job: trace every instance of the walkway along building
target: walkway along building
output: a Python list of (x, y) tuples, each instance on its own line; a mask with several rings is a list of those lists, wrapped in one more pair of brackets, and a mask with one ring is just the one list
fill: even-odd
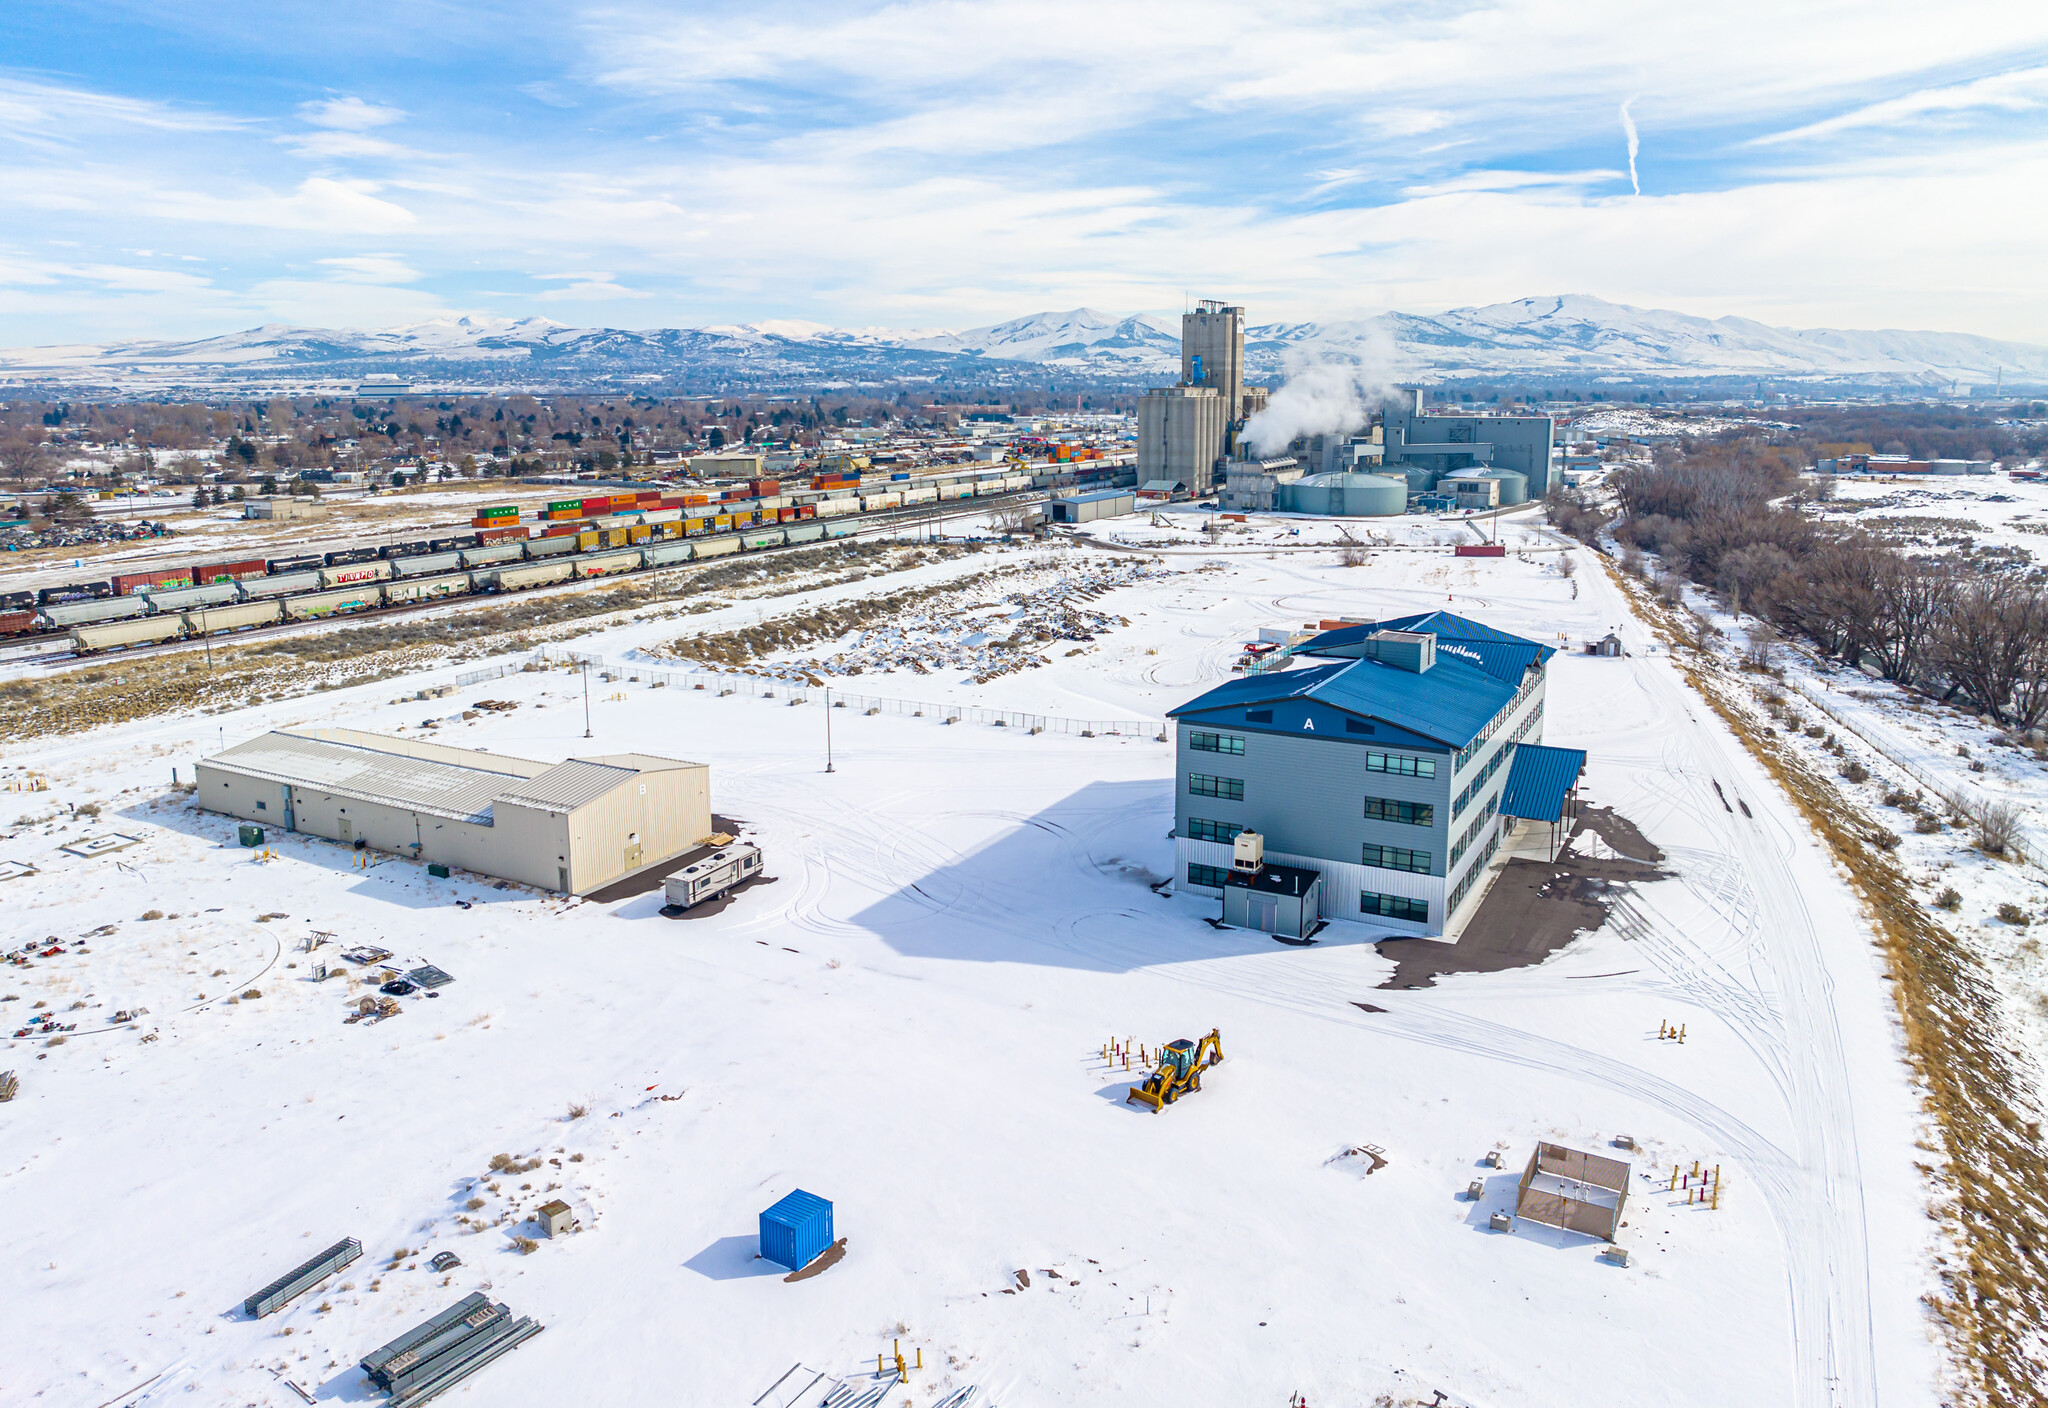
[[(1265, 861), (1320, 872), (1320, 914), (1418, 935), (1439, 935), (1460, 922), (1481, 896), (1483, 876), (1513, 818), (1560, 823), (1583, 766), (1584, 753), (1541, 746), (1547, 666), (1555, 650), (1445, 611), (1327, 631), (1300, 646), (1296, 668), (1234, 679), (1169, 712), (1177, 727), (1175, 827), (1177, 881), (1221, 897), (1232, 867), (1234, 839), (1244, 830), (1260, 833)], [(1503, 795), (1511, 794), (1513, 810), (1504, 821)]]
[(703, 842), (712, 832), (706, 765), (640, 754), (603, 755), (552, 764), (355, 730), (333, 728), (275, 730), (198, 763), (196, 800), (201, 808), (264, 825), (569, 893), (587, 892), (631, 872), (681, 854)]

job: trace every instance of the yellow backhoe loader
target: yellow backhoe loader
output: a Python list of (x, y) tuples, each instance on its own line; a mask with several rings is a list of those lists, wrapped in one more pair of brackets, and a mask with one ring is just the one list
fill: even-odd
[(1148, 1106), (1156, 1112), (1186, 1094), (1200, 1091), (1203, 1071), (1223, 1061), (1219, 1030), (1214, 1029), (1198, 1042), (1180, 1038), (1161, 1048), (1158, 1068), (1141, 1084), (1133, 1086), (1127, 1096), (1127, 1103), (1136, 1103)]

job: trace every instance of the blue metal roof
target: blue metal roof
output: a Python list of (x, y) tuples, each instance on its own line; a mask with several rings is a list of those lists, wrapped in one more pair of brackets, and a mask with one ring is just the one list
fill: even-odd
[(1515, 750), (1499, 806), (1501, 814), (1522, 819), (1555, 822), (1561, 819), (1565, 797), (1582, 773), (1587, 755), (1584, 750), (1558, 748), (1540, 744), (1521, 744)]
[(1439, 653), (1435, 667), (1420, 674), (1375, 660), (1350, 659), (1231, 680), (1167, 713), (1171, 717), (1288, 700), (1309, 699), (1361, 717), (1381, 720), (1457, 749), (1463, 747), (1509, 702), (1518, 687), (1466, 660)]
[(1499, 679), (1518, 684), (1529, 664), (1547, 661), (1554, 649), (1445, 611), (1434, 611), (1323, 632), (1298, 648), (1297, 655), (1350, 656), (1363, 651), (1366, 640), (1376, 631), (1389, 630), (1435, 634), (1440, 664), (1446, 655), (1464, 658)]

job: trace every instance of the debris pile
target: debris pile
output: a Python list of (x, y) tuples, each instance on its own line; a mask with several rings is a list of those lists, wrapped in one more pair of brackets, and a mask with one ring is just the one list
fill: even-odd
[(0, 532), (0, 551), (24, 551), (42, 548), (64, 548), (114, 542), (126, 542), (173, 536), (173, 530), (166, 522), (146, 520), (96, 520), (68, 525), (53, 523), (41, 529), (15, 528)]

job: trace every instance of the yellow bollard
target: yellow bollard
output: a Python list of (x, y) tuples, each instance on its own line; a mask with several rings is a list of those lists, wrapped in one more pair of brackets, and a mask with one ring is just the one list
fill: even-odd
[(1678, 1165), (1674, 1164), (1673, 1171), (1669, 1187), (1669, 1191), (1676, 1191), (1680, 1175), (1680, 1170)]

